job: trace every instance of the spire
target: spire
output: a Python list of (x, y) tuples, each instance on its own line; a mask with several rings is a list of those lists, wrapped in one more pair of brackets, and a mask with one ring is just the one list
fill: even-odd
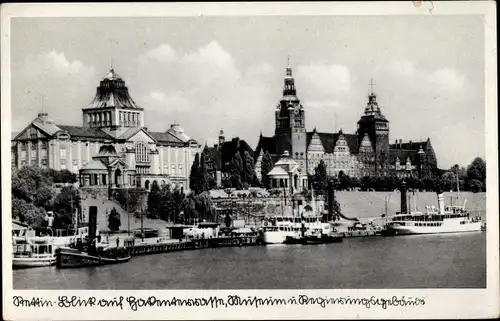
[(289, 96), (293, 96), (291, 97), (296, 98), (296, 91), (294, 83), (294, 79), (292, 75), (292, 69), (290, 65), (289, 56), (288, 57), (288, 64), (286, 70), (286, 75), (284, 79), (284, 83), (283, 94), (284, 97)]
[(288, 77), (292, 77), (292, 70), (290, 64), (290, 55), (288, 55), (287, 60), (286, 76)]
[(374, 92), (373, 88), (375, 85), (375, 83), (372, 77), (370, 80), (369, 87), (370, 85), (370, 94), (373, 95), (374, 95)]

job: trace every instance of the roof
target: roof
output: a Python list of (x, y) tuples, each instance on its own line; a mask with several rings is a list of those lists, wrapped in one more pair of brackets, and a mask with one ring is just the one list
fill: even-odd
[(118, 155), (114, 146), (112, 145), (102, 145), (99, 150), (97, 157), (110, 157), (118, 156)]
[(205, 146), (204, 150), (203, 148), (203, 153), (208, 154), (213, 161), (215, 165), (215, 169), (218, 170), (220, 170), (222, 166), (222, 158), (220, 150), (216, 147), (211, 147)]
[(270, 154), (272, 155), (277, 153), (276, 142), (275, 136), (270, 137), (260, 136), (260, 138), (256, 149), (256, 153), (260, 155), (261, 150), (266, 151)]
[(418, 151), (421, 146), (423, 150), (425, 150), (427, 146), (428, 141), (412, 142), (411, 140), (410, 142), (400, 143), (390, 144), (390, 149), (397, 149), (410, 150), (414, 150)]
[(109, 73), (104, 77), (104, 79), (111, 80), (122, 80), (122, 77), (117, 74), (111, 66)]
[(53, 135), (60, 130), (59, 126), (54, 124), (54, 122), (49, 118), (47, 113), (40, 113), (37, 118), (35, 118), (32, 122), (32, 124), (36, 126), (38, 128), (51, 136)]
[(242, 158), (245, 151), (247, 151), (253, 158), (254, 154), (253, 150), (248, 144), (245, 140), (241, 140), (237, 137), (229, 141), (224, 142), (220, 148), (221, 165), (223, 166), (231, 161), (238, 150), (242, 154)]
[(184, 144), (184, 142), (180, 139), (168, 132), (153, 132), (147, 131), (147, 132), (153, 139), (159, 143), (171, 143)]
[(107, 168), (104, 164), (104, 163), (98, 160), (92, 159), (92, 160), (81, 168), (81, 170), (107, 170)]
[(70, 138), (91, 139), (112, 139), (114, 138), (103, 131), (99, 128), (91, 128), (78, 126), (58, 125), (56, 126), (65, 131), (72, 137)]
[[(318, 135), (322, 143), (325, 153), (332, 153), (339, 136), (339, 133), (323, 133), (317, 132)], [(348, 134), (342, 133), (351, 153), (356, 154), (359, 148), (358, 140), (358, 136), (355, 134)], [(307, 139), (306, 141), (308, 147), (314, 134), (314, 130), (313, 132), (307, 132)]]
[(187, 135), (185, 133), (184, 129), (182, 128), (177, 124), (172, 124), (171, 126), (166, 132), (174, 136), (184, 142), (194, 141)]
[(268, 176), (284, 176), (288, 177), (288, 173), (281, 167), (274, 167), (270, 172), (269, 170)]
[(101, 108), (110, 107), (127, 108), (140, 109), (131, 97), (123, 79), (111, 68), (108, 74), (104, 78), (101, 82), (92, 101), (87, 108)]

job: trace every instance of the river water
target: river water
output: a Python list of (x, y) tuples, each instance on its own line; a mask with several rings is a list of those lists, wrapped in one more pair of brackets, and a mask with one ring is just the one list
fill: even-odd
[(74, 269), (40, 268), (13, 271), (14, 289), (108, 289), (115, 290), (168, 289), (336, 289), (429, 288), (486, 288), (486, 232), (474, 232), (464, 234), (424, 235), (389, 237), (365, 237), (344, 239), (343, 243), (315, 245), (282, 245), (207, 249), (136, 257), (124, 264)]

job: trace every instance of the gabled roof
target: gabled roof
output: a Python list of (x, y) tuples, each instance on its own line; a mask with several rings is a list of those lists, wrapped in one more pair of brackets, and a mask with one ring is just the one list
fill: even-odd
[(276, 142), (275, 136), (270, 137), (260, 136), (258, 144), (255, 153), (256, 151), (256, 156), (260, 155), (261, 150), (262, 151), (267, 151), (269, 154), (274, 155), (277, 153)]
[[(318, 135), (323, 145), (325, 153), (332, 153), (339, 136), (339, 133), (323, 133), (317, 132)], [(358, 136), (355, 134), (348, 134), (342, 133), (346, 141), (350, 151), (353, 154), (357, 153), (359, 148), (358, 141)], [(307, 145), (308, 147), (314, 134), (314, 131), (312, 132), (307, 132)]]
[(242, 154), (242, 158), (245, 151), (247, 151), (254, 158), (254, 152), (252, 148), (247, 144), (245, 140), (241, 140), (238, 138), (233, 138), (232, 140), (224, 142), (220, 148), (221, 158), (221, 162), (222, 166), (230, 162), (238, 150)]
[(107, 139), (111, 140), (114, 138), (103, 131), (99, 128), (91, 128), (78, 126), (56, 125), (62, 130), (68, 132), (72, 139)]

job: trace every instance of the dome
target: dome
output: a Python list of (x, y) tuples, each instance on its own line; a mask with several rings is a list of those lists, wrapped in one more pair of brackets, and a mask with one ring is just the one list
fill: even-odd
[(115, 147), (112, 145), (104, 145), (100, 147), (97, 157), (107, 156), (118, 156)]

